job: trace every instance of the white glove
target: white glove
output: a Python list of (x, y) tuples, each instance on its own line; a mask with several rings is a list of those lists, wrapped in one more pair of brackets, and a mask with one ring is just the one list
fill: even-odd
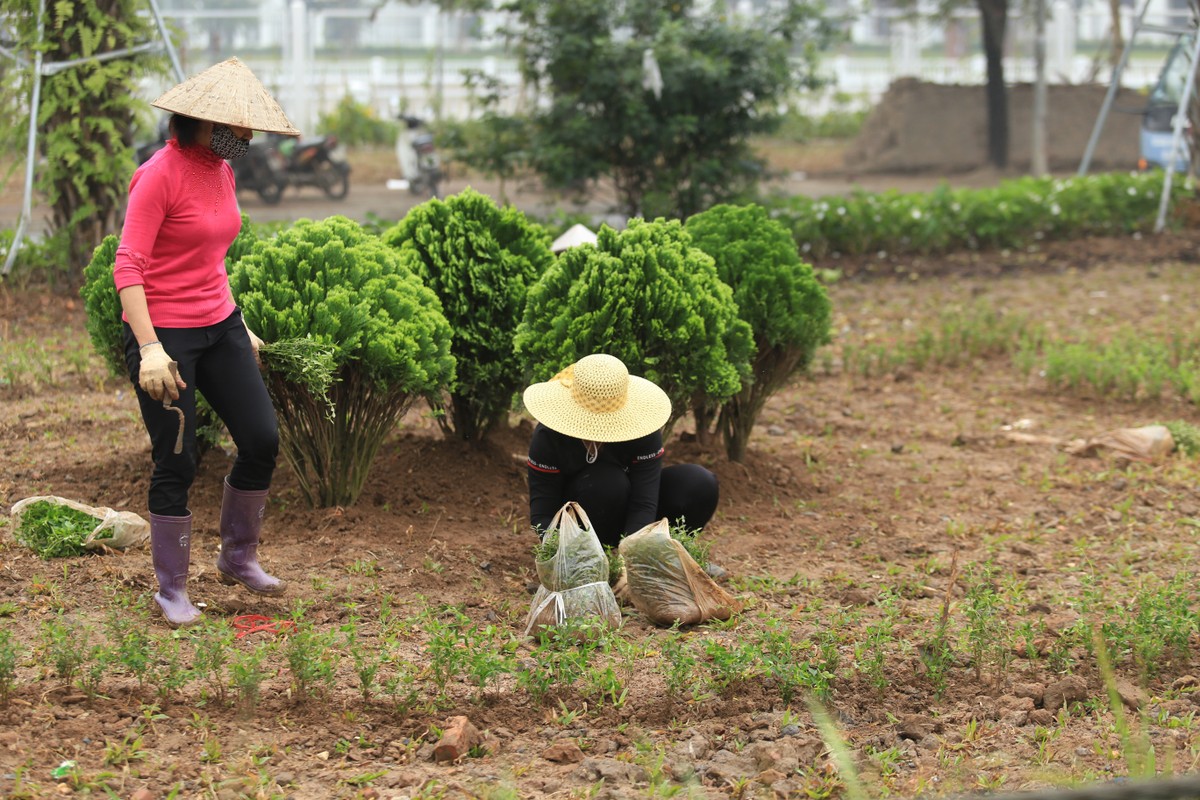
[(186, 384), (177, 374), (177, 363), (170, 359), (159, 342), (152, 342), (140, 348), (141, 363), (139, 369), (138, 379), (140, 387), (155, 400), (162, 401), (166, 399), (177, 400), (179, 396), (179, 389), (186, 388)]

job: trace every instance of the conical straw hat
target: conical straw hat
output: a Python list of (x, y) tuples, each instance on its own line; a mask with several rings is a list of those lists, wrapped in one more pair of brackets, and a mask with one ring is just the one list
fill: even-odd
[(170, 89), (152, 103), (154, 107), (198, 119), (261, 131), (296, 136), (301, 134), (289, 120), (282, 108), (248, 67), (235, 57), (214, 65)]
[(594, 354), (585, 357), (563, 370), (550, 380), (528, 386), (523, 395), (525, 407), (532, 416), (547, 427), (564, 435), (597, 442), (614, 442), (627, 441), (649, 435), (663, 426), (671, 415), (671, 403), (665, 392), (651, 381), (630, 375), (622, 361), (608, 354)]

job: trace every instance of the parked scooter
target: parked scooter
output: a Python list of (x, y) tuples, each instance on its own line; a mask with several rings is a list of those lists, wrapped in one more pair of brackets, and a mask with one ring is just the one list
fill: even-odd
[(420, 118), (403, 114), (400, 118), (402, 123), (396, 145), (396, 151), (402, 177), (408, 184), (409, 189), (414, 195), (426, 194), (433, 197), (440, 196), (440, 185), (443, 175), (440, 164), (440, 157), (436, 149), (433, 134), (428, 131)]
[(310, 186), (320, 188), (329, 198), (342, 199), (348, 194), (350, 166), (346, 160), (343, 149), (339, 147), (337, 137), (331, 134), (313, 138), (299, 140), (271, 133), (270, 138), (286, 160), (285, 169), (288, 185), (297, 187)]

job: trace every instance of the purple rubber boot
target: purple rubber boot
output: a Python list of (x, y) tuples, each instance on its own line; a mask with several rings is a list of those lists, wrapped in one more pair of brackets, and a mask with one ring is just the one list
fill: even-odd
[(203, 613), (189, 601), (186, 587), (190, 557), (191, 515), (180, 517), (151, 514), (151, 552), (153, 565), (160, 590), (153, 596), (162, 609), (168, 623), (173, 627), (187, 626), (199, 621)]
[(259, 564), (256, 555), (268, 491), (244, 491), (233, 488), (226, 477), (220, 520), (221, 549), (216, 565), (221, 583), (240, 584), (254, 593), (265, 595), (280, 595), (286, 590), (286, 583), (266, 573)]

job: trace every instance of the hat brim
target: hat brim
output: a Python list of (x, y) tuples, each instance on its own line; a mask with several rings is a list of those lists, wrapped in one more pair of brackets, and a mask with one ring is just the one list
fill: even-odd
[(651, 381), (635, 376), (629, 376), (627, 398), (624, 407), (612, 412), (597, 412), (583, 409), (572, 397), (570, 388), (555, 380), (530, 385), (523, 393), (524, 406), (536, 420), (556, 432), (576, 438), (599, 442), (615, 442), (632, 440), (648, 435), (663, 427), (671, 415), (671, 401), (664, 391)]
[(230, 58), (211, 67), (175, 86), (151, 103), (156, 108), (197, 119), (259, 131), (294, 136), (300, 135), (279, 104), (248, 67), (236, 58)]

